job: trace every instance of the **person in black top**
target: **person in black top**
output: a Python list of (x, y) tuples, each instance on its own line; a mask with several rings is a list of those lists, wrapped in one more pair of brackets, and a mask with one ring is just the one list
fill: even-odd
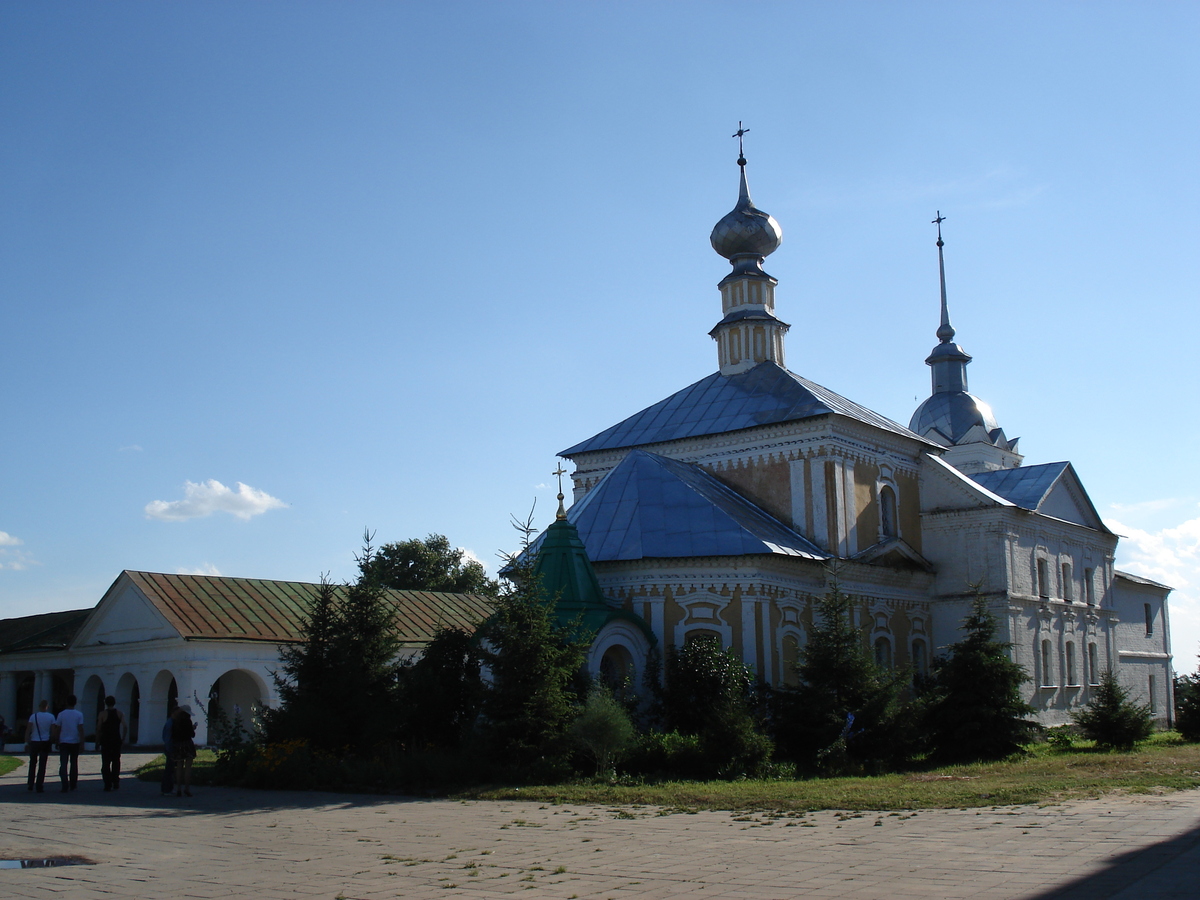
[(96, 728), (97, 741), (101, 752), (101, 771), (105, 792), (119, 789), (120, 762), (122, 746), (127, 736), (127, 729), (123, 714), (115, 708), (115, 696), (110, 695), (105, 698), (105, 708), (98, 716)]

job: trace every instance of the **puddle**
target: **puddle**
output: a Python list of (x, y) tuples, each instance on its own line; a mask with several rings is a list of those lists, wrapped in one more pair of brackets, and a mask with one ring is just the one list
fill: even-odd
[(20, 859), (0, 859), (0, 869), (13, 869), (44, 868), (74, 865), (84, 865), (93, 864), (90, 860), (80, 857), (44, 857)]

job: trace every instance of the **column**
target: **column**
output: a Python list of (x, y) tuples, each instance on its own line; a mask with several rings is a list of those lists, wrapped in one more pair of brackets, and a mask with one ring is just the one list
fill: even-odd
[(835, 519), (831, 524), (830, 545), (831, 551), (836, 547), (836, 554), (842, 557), (848, 557), (845, 515), (845, 490), (844, 461), (836, 458), (833, 462), (834, 498), (833, 508)]
[(8, 727), (16, 729), (16, 697), (18, 681), (18, 673), (7, 671), (0, 671), (0, 714), (8, 724)]
[(762, 680), (768, 683), (774, 683), (773, 654), (774, 641), (771, 626), (771, 601), (764, 600), (758, 604), (761, 621), (763, 668), (761, 675)]
[(813, 530), (812, 538), (821, 549), (833, 549), (836, 545), (831, 542), (831, 531), (828, 520), (828, 511), (826, 473), (826, 461), (824, 457), (816, 457), (812, 462), (811, 474)]
[(756, 611), (757, 601), (749, 598), (743, 593), (741, 599), (742, 660), (744, 664), (756, 670), (758, 669), (757, 650), (758, 641), (756, 623)]
[(52, 674), (48, 671), (40, 670), (35, 672), (35, 679), (32, 706), (33, 711), (38, 711), (41, 700), (45, 700), (52, 705), (50, 708), (53, 712), (53, 681)]
[(803, 457), (790, 461), (789, 466), (791, 495), (792, 523), (794, 530), (808, 538), (812, 533), (807, 524), (807, 497), (805, 471), (806, 467), (806, 460)]
[[(851, 460), (845, 460), (843, 464), (844, 484), (844, 508), (846, 556), (853, 556), (857, 551), (857, 522), (856, 497), (854, 479), (855, 462)], [(896, 516), (899, 517), (899, 509)]]

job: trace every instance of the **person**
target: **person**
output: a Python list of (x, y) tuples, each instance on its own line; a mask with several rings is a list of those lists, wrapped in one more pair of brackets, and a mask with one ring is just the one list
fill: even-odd
[(58, 744), (60, 761), (59, 772), (62, 792), (72, 791), (76, 789), (78, 781), (78, 759), (84, 739), (84, 718), (82, 713), (76, 709), (77, 698), (73, 694), (67, 697), (66, 707), (59, 714), (55, 722), (54, 737)]
[(178, 707), (173, 714), (171, 734), (172, 749), (176, 764), (175, 778), (176, 796), (186, 796), (191, 797), (190, 784), (192, 765), (196, 752), (194, 741), (196, 726), (192, 719), (190, 706), (184, 705)]
[(39, 702), (38, 710), (29, 717), (26, 727), (26, 742), (29, 754), (29, 769), (27, 785), (27, 791), (43, 792), (48, 758), (50, 753), (52, 731), (55, 724), (55, 718), (48, 710), (49, 704), (46, 699)]
[(173, 793), (175, 781), (175, 759), (171, 735), (174, 721), (173, 710), (168, 712), (162, 730), (162, 738), (164, 746), (165, 763), (161, 782), (160, 791), (163, 796), (167, 796)]
[(124, 716), (115, 706), (116, 701), (114, 696), (110, 695), (105, 698), (105, 709), (99, 713), (96, 726), (96, 734), (101, 754), (101, 772), (105, 792), (119, 790), (119, 777), (122, 746), (127, 736), (127, 728)]

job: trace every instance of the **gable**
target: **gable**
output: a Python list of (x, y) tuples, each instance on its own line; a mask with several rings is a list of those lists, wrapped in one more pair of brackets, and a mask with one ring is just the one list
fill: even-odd
[(1062, 477), (1049, 490), (1037, 509), (1039, 513), (1098, 530), (1107, 530), (1077, 480)]
[(1019, 507), (1058, 519), (1106, 533), (1110, 533), (1096, 511), (1072, 466), (1068, 461), (1020, 467), (971, 475), (973, 480)]
[(161, 639), (180, 638), (180, 634), (129, 579), (122, 575), (98, 605), (89, 620), (76, 637), (73, 643), (75, 647), (122, 644)]
[(952, 510), (1013, 506), (1011, 502), (979, 483), (978, 478), (966, 475), (939, 457), (926, 452), (923, 457), (920, 489), (921, 509), (923, 513), (939, 510)]

